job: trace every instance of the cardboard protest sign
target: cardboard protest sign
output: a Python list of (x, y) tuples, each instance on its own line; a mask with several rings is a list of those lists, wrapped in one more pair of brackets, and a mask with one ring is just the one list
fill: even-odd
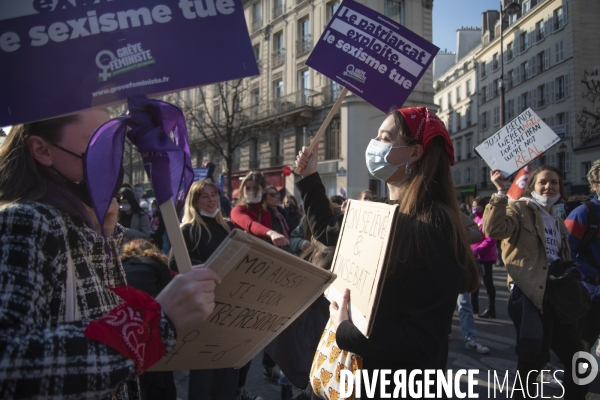
[(242, 367), (254, 357), (318, 298), (335, 279), (334, 275), (280, 249), (240, 230), (234, 230), (204, 265), (220, 274), (222, 282), (215, 290), (215, 309), (205, 322), (197, 326), (178, 333), (178, 342), (174, 349), (155, 365), (151, 370), (179, 370)]
[(349, 200), (332, 265), (332, 272), (336, 274), (338, 278), (326, 292), (327, 298), (331, 301), (336, 301), (340, 304), (342, 295), (346, 288), (350, 289), (351, 317), (353, 323), (365, 336), (369, 336), (375, 316), (385, 277), (387, 268), (386, 260), (390, 250), (390, 243), (393, 238), (393, 234), (398, 206), (354, 200)]
[(58, 0), (52, 1), (30, 0), (3, 0), (0, 4), (0, 93), (0, 126), (32, 121), (65, 114), (97, 106), (112, 104), (134, 95), (144, 94), (153, 96), (196, 86), (255, 75), (259, 73), (249, 38), (241, 0), (208, 0), (201, 2), (186, 0)]
[(475, 148), (478, 155), (488, 164), (491, 169), (499, 169), (504, 177), (507, 177), (526, 165), (560, 141), (560, 139), (537, 114), (529, 108), (514, 119)]
[(343, 86), (347, 88), (385, 113), (392, 107), (397, 108), (402, 106), (433, 60), (439, 49), (432, 44), (393, 20), (352, 0), (344, 0), (328, 24), (307, 60), (306, 64)]

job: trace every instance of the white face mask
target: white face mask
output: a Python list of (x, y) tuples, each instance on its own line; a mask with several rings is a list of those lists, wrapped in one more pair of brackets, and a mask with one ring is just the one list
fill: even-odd
[(200, 210), (200, 215), (208, 217), (213, 218), (219, 213), (220, 209), (221, 208), (216, 208), (214, 212), (210, 213), (207, 212), (203, 210)]
[(385, 181), (396, 172), (396, 171), (400, 166), (408, 164), (410, 162), (406, 162), (399, 165), (392, 165), (387, 161), (387, 157), (393, 148), (397, 148), (408, 147), (410, 146), (392, 146), (373, 139), (372, 139), (367, 147), (365, 155), (366, 157), (366, 164), (368, 169), (371, 174), (380, 180)]
[(532, 191), (531, 195), (534, 200), (543, 207), (548, 207), (553, 205), (560, 199), (561, 195), (560, 193), (557, 194), (551, 197), (543, 196), (534, 191)]
[(249, 204), (253, 204), (260, 203), (262, 200), (263, 196), (262, 192), (258, 191), (256, 192), (245, 192), (244, 197), (245, 195), (246, 202)]

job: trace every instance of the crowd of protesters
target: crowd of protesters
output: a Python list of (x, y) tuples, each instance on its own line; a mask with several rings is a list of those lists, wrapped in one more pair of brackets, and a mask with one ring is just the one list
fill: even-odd
[[(594, 197), (589, 201), (570, 204), (565, 221), (557, 205), (568, 201), (560, 169), (544, 165), (531, 172), (522, 197), (508, 201), (507, 182), (497, 169), (489, 175), (498, 192), (490, 198), (476, 197), (471, 204), (458, 205), (450, 171), (454, 158), (452, 142), (443, 123), (426, 107), (410, 107), (391, 111), (365, 150), (368, 172), (386, 184), (390, 198), (378, 198), (372, 190), (363, 190), (357, 199), (399, 205), (399, 229), (391, 241), (390, 264), (371, 334), (367, 339), (348, 318), (349, 290), (338, 303), (320, 297), (301, 317), (268, 346), (263, 356), (264, 376), (281, 384), (281, 399), (292, 398), (294, 386), (303, 391), (296, 399), (318, 398), (308, 381), (310, 363), (327, 319), (335, 325), (338, 348), (363, 356), (363, 369), (446, 370), (449, 333), (455, 308), (458, 312), (465, 348), (485, 355), (490, 350), (477, 341), (474, 313), (480, 319), (496, 319), (498, 306), (492, 272), (500, 259), (508, 272), (511, 294), (506, 307), (515, 327), (517, 368), (521, 376), (543, 369), (552, 350), (564, 365), (565, 399), (584, 399), (589, 387), (573, 382), (571, 358), (578, 351), (592, 351), (600, 332), (600, 241), (598, 233), (600, 161), (594, 163), (587, 176)], [(180, 275), (174, 257), (168, 258), (170, 246), (160, 208), (142, 183), (118, 185), (105, 218), (97, 218), (85, 181), (84, 155), (92, 133), (109, 118), (105, 111), (96, 109), (58, 118), (15, 126), (0, 149), (0, 294), (0, 398), (44, 398), (177, 399), (172, 372), (145, 372), (175, 345), (177, 332), (207, 318), (214, 309), (214, 291), (221, 279), (215, 272), (198, 268)], [(235, 227), (328, 270), (339, 238), (347, 199), (340, 195), (328, 197), (317, 171), (318, 147), (310, 154), (305, 146), (295, 159), (301, 175), (296, 183), (298, 198), (270, 185), (260, 172), (249, 172), (239, 186), (240, 197), (233, 205), (210, 179), (197, 181), (191, 187), (183, 205), (181, 230), (193, 266), (202, 265)], [(189, 371), (189, 399), (260, 400), (245, 388), (250, 364), (240, 368)], [(482, 282), (488, 297), (484, 307), (480, 307), (479, 291)]]

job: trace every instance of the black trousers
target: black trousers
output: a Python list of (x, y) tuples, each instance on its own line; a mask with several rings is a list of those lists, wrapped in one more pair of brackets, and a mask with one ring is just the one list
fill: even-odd
[[(482, 277), (485, 286), (489, 301), (488, 307), (495, 310), (496, 290), (493, 281), (493, 266), (496, 261), (487, 261), (482, 263), (484, 272)], [(479, 297), (478, 299), (479, 291), (479, 287), (476, 291), (472, 292), (471, 297), (471, 302), (474, 309), (477, 310), (479, 309)]]
[[(549, 307), (545, 301), (543, 305), (544, 313), (539, 312), (543, 327), (544, 332), (543, 337), (543, 350), (541, 354), (535, 357), (518, 357), (517, 369), (524, 387), (527, 381), (527, 385), (531, 398), (540, 398), (539, 387), (535, 388), (537, 373), (532, 373), (528, 381), (527, 376), (530, 371), (542, 371), (549, 358), (549, 350), (551, 349), (558, 357), (565, 368), (563, 386), (565, 390), (564, 398), (571, 400), (584, 400), (588, 389), (587, 385), (580, 386), (575, 384), (572, 377), (572, 360), (573, 356), (576, 352), (585, 350), (579, 338), (575, 325), (562, 324), (557, 322), (550, 307)], [(508, 299), (508, 313), (512, 316), (518, 313), (513, 302), (513, 294)], [(518, 319), (513, 321), (516, 330), (517, 342), (519, 341), (520, 323)], [(521, 391), (515, 391), (515, 395), (521, 396)], [(525, 396), (520, 398), (529, 398), (525, 392)]]

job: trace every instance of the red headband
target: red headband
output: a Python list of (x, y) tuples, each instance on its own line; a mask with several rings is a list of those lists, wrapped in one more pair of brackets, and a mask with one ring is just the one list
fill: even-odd
[(424, 155), (428, 155), (435, 137), (440, 136), (444, 138), (446, 151), (450, 158), (450, 165), (454, 165), (454, 152), (453, 145), (448, 132), (443, 122), (432, 112), (427, 107), (411, 107), (403, 108), (398, 110), (404, 117), (408, 125), (412, 135), (423, 147), (424, 151)]

